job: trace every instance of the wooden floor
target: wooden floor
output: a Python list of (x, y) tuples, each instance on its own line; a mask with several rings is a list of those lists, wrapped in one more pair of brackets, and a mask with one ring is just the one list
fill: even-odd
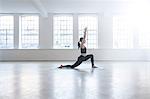
[(55, 68), (61, 64), (71, 64), (74, 62), (65, 62), (60, 62), (0, 62), (0, 99), (150, 99), (150, 62), (95, 62), (98, 67), (102, 66), (104, 69), (100, 68), (96, 69), (91, 69), (91, 65), (88, 61), (82, 64), (76, 69), (59, 69)]

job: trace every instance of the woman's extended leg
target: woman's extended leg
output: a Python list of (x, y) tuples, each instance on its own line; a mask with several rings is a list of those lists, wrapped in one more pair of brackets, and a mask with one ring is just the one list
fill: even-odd
[(77, 60), (73, 65), (62, 65), (59, 67), (57, 68), (74, 68), (80, 65), (84, 60), (83, 61), (84, 57), (85, 56), (80, 55)]
[(62, 66), (58, 67), (59, 68), (72, 68), (72, 65), (60, 65)]

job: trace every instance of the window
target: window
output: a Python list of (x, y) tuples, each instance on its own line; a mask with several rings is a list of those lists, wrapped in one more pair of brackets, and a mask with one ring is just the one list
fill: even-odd
[(70, 15), (55, 15), (53, 18), (53, 27), (54, 37), (53, 35), (54, 39), (54, 48), (57, 49), (72, 49), (73, 47), (73, 17)]
[(113, 19), (113, 48), (119, 49), (120, 48), (133, 48), (133, 28), (131, 23), (132, 23), (129, 17), (123, 16), (114, 16)]
[(138, 28), (137, 29), (139, 33), (138, 32), (139, 36), (138, 34), (139, 42), (139, 48), (150, 49), (150, 27), (149, 29), (150, 23), (150, 15), (146, 15), (148, 16), (142, 16), (142, 17), (138, 19), (139, 25), (138, 23)]
[(19, 22), (20, 29), (19, 38), (19, 48), (26, 48), (24, 49), (28, 48), (26, 49), (30, 48), (28, 49), (34, 48), (32, 49), (40, 47), (39, 46), (39, 16), (34, 16), (34, 15), (32, 16), (20, 16), (20, 22), (19, 20), (20, 24)]
[(7, 49), (11, 48), (10, 49), (14, 47), (14, 17), (12, 16), (0, 16), (0, 47), (1, 49), (5, 48), (9, 48)]
[(86, 27), (88, 28), (88, 31), (86, 43), (87, 48), (91, 48), (92, 49), (98, 48), (98, 20), (96, 15), (79, 15), (78, 20), (78, 25), (79, 39), (81, 36), (82, 38), (84, 34), (83, 34), (85, 26)]

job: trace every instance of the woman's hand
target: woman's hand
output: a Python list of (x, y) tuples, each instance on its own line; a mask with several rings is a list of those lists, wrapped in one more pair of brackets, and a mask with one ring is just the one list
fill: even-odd
[(85, 27), (84, 30), (84, 32), (87, 32), (87, 27)]

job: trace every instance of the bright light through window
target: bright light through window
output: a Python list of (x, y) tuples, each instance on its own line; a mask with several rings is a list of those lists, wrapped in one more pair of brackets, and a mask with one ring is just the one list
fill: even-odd
[(127, 49), (133, 48), (140, 49), (149, 49), (150, 47), (150, 27), (149, 29), (150, 23), (150, 15), (145, 16), (143, 15), (138, 16), (138, 15), (136, 16), (114, 16), (113, 19), (113, 48), (117, 48), (118, 49), (122, 48)]
[(28, 49), (29, 47), (29, 49), (33, 48), (34, 49), (39, 47), (39, 16), (20, 16), (20, 25), (19, 23), (20, 29), (19, 44), (19, 48), (23, 48)]
[(93, 49), (98, 48), (98, 19), (96, 15), (79, 15), (78, 20), (78, 27), (79, 31), (78, 29), (79, 34), (79, 38), (82, 37), (83, 37), (84, 28), (87, 27), (88, 28), (88, 32), (87, 36), (86, 43), (87, 48)]
[(139, 47), (142, 48), (150, 48), (150, 26), (149, 28), (150, 24), (150, 16), (143, 16), (140, 20), (142, 21), (139, 21), (139, 24), (137, 30), (138, 28), (138, 32), (139, 36), (138, 34), (139, 42)]
[(0, 16), (0, 48), (3, 48), (1, 49), (6, 48), (14, 48), (14, 17), (12, 16)]
[[(114, 48), (133, 48), (144, 49), (148, 48), (149, 50), (150, 46), (150, 27), (149, 29), (150, 23), (150, 11), (149, 13), (150, 8), (148, 0), (135, 0), (135, 2), (134, 2), (127, 7), (126, 9), (128, 13), (128, 16), (131, 16), (129, 17), (124, 17), (124, 19), (118, 19), (120, 20), (124, 20), (119, 22), (121, 23), (119, 24), (124, 24), (124, 23), (129, 27), (132, 23), (132, 30), (128, 28), (129, 31), (126, 31), (127, 29), (126, 30), (122, 30), (122, 32), (120, 31), (119, 30), (121, 26), (120, 25), (116, 26), (115, 25), (116, 24), (118, 23), (116, 22), (114, 22), (114, 28), (115, 28), (113, 32), (114, 32)], [(122, 33), (123, 31), (127, 33), (125, 33), (126, 35), (126, 39), (123, 41), (127, 43), (126, 44), (122, 44), (123, 40), (119, 40), (120, 37), (120, 39), (123, 38), (119, 35), (122, 35), (123, 37)], [(118, 32), (115, 31), (115, 29), (116, 31), (118, 27)], [(117, 20), (115, 17), (114, 21)], [(116, 38), (117, 36), (118, 34), (118, 38)], [(129, 22), (128, 23), (128, 24), (125, 23)]]
[(72, 49), (73, 47), (73, 17), (70, 15), (55, 15), (53, 19), (53, 27), (54, 37), (53, 35), (54, 39), (54, 48), (59, 49)]
[(114, 16), (113, 19), (113, 48), (118, 48), (116, 49), (120, 48), (118, 49), (123, 48), (133, 48), (133, 37), (132, 24), (130, 24), (131, 22), (130, 23), (130, 18), (129, 18), (125, 16), (126, 17), (120, 16)]

